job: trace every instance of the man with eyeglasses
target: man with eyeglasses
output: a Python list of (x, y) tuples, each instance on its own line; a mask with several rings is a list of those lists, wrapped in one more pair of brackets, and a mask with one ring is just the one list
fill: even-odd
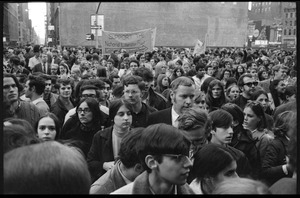
[[(137, 176), (134, 181), (126, 185), (111, 193), (112, 194), (150, 194), (154, 195), (159, 194), (195, 194), (193, 190), (187, 185), (187, 178), (193, 164), (191, 160), (192, 157), (190, 149), (190, 142), (186, 136), (178, 129), (170, 125), (161, 123), (149, 126), (143, 130), (139, 141), (137, 142), (136, 149), (139, 160), (146, 171)], [(169, 144), (171, 140), (173, 144)]]
[(250, 101), (251, 96), (255, 90), (258, 84), (258, 82), (253, 78), (251, 74), (247, 73), (244, 74), (239, 77), (239, 78), (237, 83), (242, 93), (235, 99), (230, 103), (232, 103), (236, 104), (243, 110), (245, 107), (248, 101), (249, 99)]
[(8, 118), (13, 117), (17, 118), (24, 119), (30, 123), (32, 127), (35, 127), (36, 122), (37, 122), (40, 117), (40, 113), (37, 107), (33, 104), (31, 102), (25, 101), (20, 100), (19, 95), (21, 88), (21, 86), (16, 76), (12, 74), (4, 73), (3, 76), (3, 114), (4, 114), (3, 118)]
[(140, 76), (131, 75), (127, 75), (123, 80), (123, 82), (124, 96), (123, 96), (126, 101), (130, 103), (133, 109), (132, 116), (132, 128), (139, 127), (146, 127), (147, 125), (148, 118), (150, 114), (151, 113), (157, 111), (157, 110), (151, 107), (142, 101), (143, 93), (143, 92), (145, 88), (145, 84)]

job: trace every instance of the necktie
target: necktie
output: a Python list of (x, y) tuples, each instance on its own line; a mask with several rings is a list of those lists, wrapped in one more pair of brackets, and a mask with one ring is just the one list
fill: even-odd
[(44, 62), (44, 73), (46, 73), (46, 66)]

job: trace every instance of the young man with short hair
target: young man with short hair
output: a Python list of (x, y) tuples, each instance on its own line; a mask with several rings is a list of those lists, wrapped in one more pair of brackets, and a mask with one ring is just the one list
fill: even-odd
[(45, 81), (42, 77), (30, 75), (27, 81), (26, 80), (24, 91), (25, 89), (25, 97), (30, 98), (31, 102), (38, 107), (41, 116), (42, 116), (49, 112), (49, 108), (48, 104), (44, 101), (43, 96), (43, 95), (45, 88)]
[[(186, 136), (178, 129), (170, 125), (161, 123), (149, 126), (142, 131), (140, 141), (137, 142), (136, 149), (138, 157), (145, 171), (135, 178), (134, 182), (130, 183), (111, 193), (112, 194), (186, 194), (194, 194), (194, 191), (186, 184), (191, 166), (192, 167), (190, 147), (190, 142)], [(169, 144), (171, 140), (172, 144)]]

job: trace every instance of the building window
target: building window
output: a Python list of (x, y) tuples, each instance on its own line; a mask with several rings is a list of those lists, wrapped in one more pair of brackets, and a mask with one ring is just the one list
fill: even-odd
[(291, 29), (289, 29), (289, 35), (291, 35)]
[(271, 2), (269, 2), (269, 5), (271, 5)]
[(286, 29), (284, 29), (284, 35), (286, 35)]
[(294, 35), (296, 35), (296, 29), (294, 29)]
[(290, 18), (293, 18), (293, 13), (290, 13)]
[(288, 18), (288, 13), (286, 13), (286, 18)]
[(285, 21), (285, 26), (288, 26), (288, 21)]
[(269, 11), (271, 11), (271, 7), (269, 7)]
[(290, 21), (290, 26), (292, 26), (292, 21)]

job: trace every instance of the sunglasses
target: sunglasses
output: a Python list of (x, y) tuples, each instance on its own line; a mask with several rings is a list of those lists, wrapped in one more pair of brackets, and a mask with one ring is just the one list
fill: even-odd
[(258, 85), (258, 82), (247, 82), (249, 83), (245, 83), (243, 84), (249, 86), (247, 87), (252, 87), (253, 85), (256, 86)]

